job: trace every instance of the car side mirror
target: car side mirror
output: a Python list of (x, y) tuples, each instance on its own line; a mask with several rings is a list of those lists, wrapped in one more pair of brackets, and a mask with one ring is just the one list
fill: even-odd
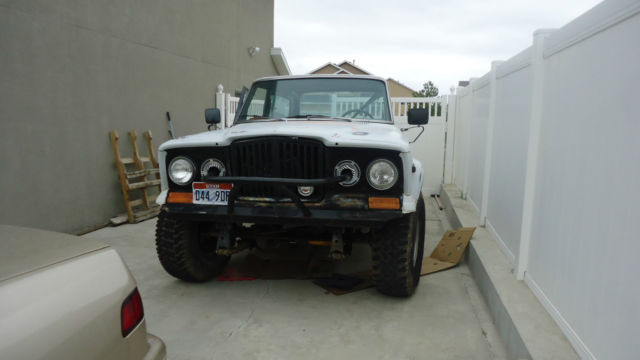
[(408, 124), (413, 125), (424, 125), (428, 123), (429, 113), (429, 109), (419, 108), (408, 109), (407, 116), (408, 120)]
[(212, 125), (219, 124), (221, 121), (221, 117), (220, 110), (217, 108), (210, 108), (205, 110), (205, 120), (207, 124)]

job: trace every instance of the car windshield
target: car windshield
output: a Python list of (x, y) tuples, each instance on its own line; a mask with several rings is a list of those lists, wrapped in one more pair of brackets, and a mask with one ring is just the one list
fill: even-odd
[(238, 123), (282, 119), (339, 119), (347, 121), (364, 120), (384, 121), (391, 122), (385, 83), (381, 80), (349, 78), (301, 78), (299, 79), (284, 79), (259, 81), (254, 83), (238, 118)]

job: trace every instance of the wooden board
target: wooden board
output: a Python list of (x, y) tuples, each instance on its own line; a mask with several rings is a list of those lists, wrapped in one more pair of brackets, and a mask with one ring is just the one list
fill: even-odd
[(421, 275), (425, 275), (452, 267), (458, 264), (462, 258), (475, 230), (475, 226), (470, 228), (460, 228), (456, 230), (446, 232), (436, 247), (428, 258), (423, 259)]

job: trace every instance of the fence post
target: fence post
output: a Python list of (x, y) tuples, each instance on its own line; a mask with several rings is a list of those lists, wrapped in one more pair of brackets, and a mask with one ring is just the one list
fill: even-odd
[(453, 162), (454, 166), (453, 173), (453, 180), (462, 192), (464, 188), (465, 174), (464, 172), (466, 161), (465, 139), (462, 137), (465, 133), (465, 125), (466, 121), (465, 114), (462, 108), (464, 96), (468, 96), (467, 89), (458, 85), (455, 92), (456, 96), (455, 106), (456, 118), (454, 123), (455, 129), (455, 134), (454, 143), (455, 149), (453, 153)]
[(544, 39), (550, 35), (554, 30), (548, 29), (536, 30), (533, 34), (532, 59), (532, 87), (531, 110), (529, 128), (529, 134), (526, 165), (526, 171), (524, 189), (522, 219), (519, 250), (517, 260), (517, 267), (516, 276), (518, 280), (523, 280), (528, 267), (534, 206), (535, 191), (540, 135), (540, 130), (542, 117), (544, 74), (544, 59), (543, 55), (544, 45)]
[(468, 198), (469, 188), (470, 167), (471, 149), (471, 141), (473, 128), (472, 125), (473, 112), (475, 107), (475, 97), (473, 87), (474, 82), (477, 81), (478, 78), (473, 77), (469, 79), (469, 85), (468, 85), (470, 100), (470, 112), (467, 116), (467, 125), (468, 131), (466, 132), (466, 136), (463, 140), (465, 143), (465, 170), (464, 187), (462, 190), (462, 198), (466, 200)]
[(483, 174), (483, 183), (482, 202), (480, 212), (480, 223), (486, 226), (487, 220), (488, 203), (491, 175), (492, 152), (493, 148), (493, 132), (495, 121), (495, 111), (497, 99), (497, 76), (496, 78), (497, 67), (504, 61), (493, 61), (491, 64), (490, 87), (489, 114), (488, 119), (486, 145), (485, 146), (485, 158)]
[(225, 96), (224, 100), (225, 105), (224, 120), (224, 127), (227, 128), (228, 126), (231, 110), (231, 94), (227, 93), (223, 95)]
[(444, 184), (453, 184), (454, 170), (455, 126), (457, 110), (457, 95), (452, 94), (446, 97), (447, 104), (444, 110), (446, 115), (445, 140), (445, 150), (444, 173)]
[[(226, 110), (225, 106), (226, 104), (224, 99), (225, 97), (223, 91), (224, 89), (222, 84), (217, 85), (216, 101), (216, 105), (220, 111), (221, 112), (221, 116), (224, 116)], [(222, 126), (226, 128), (226, 120), (223, 120), (223, 122)]]

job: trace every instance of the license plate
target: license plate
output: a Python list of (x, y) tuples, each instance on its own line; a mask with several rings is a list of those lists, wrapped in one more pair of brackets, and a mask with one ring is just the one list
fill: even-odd
[(227, 184), (223, 183), (217, 184), (212, 183), (194, 182), (192, 187), (193, 189), (193, 204), (218, 205), (228, 205), (229, 194), (234, 184)]

